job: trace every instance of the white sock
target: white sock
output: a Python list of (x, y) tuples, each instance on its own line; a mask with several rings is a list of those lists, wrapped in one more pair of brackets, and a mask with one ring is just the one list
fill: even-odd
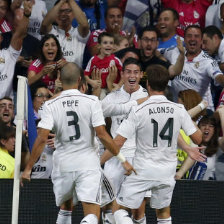
[(116, 224), (133, 224), (133, 222), (131, 218), (129, 216), (128, 212), (126, 210), (122, 209), (119, 210), (118, 210), (114, 213), (114, 217)]
[(94, 214), (89, 214), (83, 218), (80, 223), (81, 224), (98, 224), (98, 219), (96, 215)]
[(157, 218), (157, 224), (172, 224), (172, 219), (170, 216), (169, 218), (163, 219), (161, 219)]
[(115, 222), (114, 215), (113, 215), (111, 210), (106, 210), (103, 214), (102, 218), (103, 224), (115, 224)]
[(56, 224), (70, 224), (72, 223), (71, 219), (72, 213), (72, 211), (64, 210), (60, 209), (58, 215), (57, 219)]
[(134, 220), (136, 219), (132, 218), (133, 219), (133, 223), (136, 224), (146, 224), (146, 217), (144, 214), (144, 217), (138, 220)]

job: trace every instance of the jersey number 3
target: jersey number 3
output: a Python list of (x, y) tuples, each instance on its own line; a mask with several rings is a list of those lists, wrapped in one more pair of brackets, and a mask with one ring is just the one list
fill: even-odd
[[(167, 121), (159, 134), (160, 138), (163, 140), (167, 140), (168, 142), (168, 147), (170, 147), (172, 142), (173, 132), (173, 118), (169, 118)], [(151, 123), (153, 124), (153, 147), (158, 147), (158, 122), (153, 119), (151, 119)], [(166, 135), (167, 130), (168, 132)]]
[(74, 111), (67, 111), (66, 114), (68, 116), (72, 116), (73, 118), (73, 120), (69, 121), (68, 122), (68, 126), (72, 126), (72, 124), (75, 128), (75, 132), (77, 134), (73, 136), (69, 136), (70, 141), (79, 139), (80, 137), (80, 128), (78, 122), (79, 119), (77, 113)]

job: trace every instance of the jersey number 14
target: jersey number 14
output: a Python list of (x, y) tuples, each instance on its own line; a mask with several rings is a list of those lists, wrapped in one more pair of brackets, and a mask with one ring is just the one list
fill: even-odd
[[(168, 147), (170, 147), (172, 142), (173, 132), (173, 118), (169, 118), (163, 127), (159, 134), (159, 137), (163, 140), (167, 140), (168, 142)], [(151, 122), (153, 125), (153, 147), (158, 147), (158, 122), (156, 120), (152, 119), (151, 118)]]

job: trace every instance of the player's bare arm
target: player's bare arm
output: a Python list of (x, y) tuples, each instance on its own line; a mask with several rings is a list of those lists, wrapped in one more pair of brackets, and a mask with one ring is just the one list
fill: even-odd
[(195, 143), (196, 145), (200, 145), (202, 141), (202, 133), (198, 128), (196, 132), (195, 132), (191, 135), (190, 136), (190, 137), (194, 144)]
[(23, 186), (23, 183), (26, 181), (30, 181), (30, 177), (33, 165), (35, 164), (37, 160), (40, 156), (43, 151), (44, 148), (47, 142), (48, 136), (50, 132), (51, 131), (46, 129), (40, 128), (38, 135), (33, 146), (32, 152), (29, 160), (24, 171), (21, 176), (21, 186)]
[[(120, 160), (123, 166), (127, 172), (127, 175), (131, 174), (132, 171), (136, 172), (132, 166), (132, 165), (128, 163), (128, 162), (125, 158), (120, 152), (120, 148), (124, 143), (126, 141), (125, 137), (124, 139), (121, 138), (124, 138), (122, 136), (118, 136), (113, 140), (110, 136), (106, 131), (105, 126), (101, 126), (103, 125), (96, 127), (95, 128), (96, 133), (100, 140), (107, 149), (115, 156)], [(121, 145), (114, 144), (121, 140), (118, 139), (122, 139), (122, 140)]]
[(205, 148), (203, 147), (192, 147), (187, 144), (184, 140), (180, 134), (179, 133), (178, 140), (178, 146), (182, 149), (188, 154), (191, 159), (201, 162), (204, 162), (207, 157), (199, 151)]

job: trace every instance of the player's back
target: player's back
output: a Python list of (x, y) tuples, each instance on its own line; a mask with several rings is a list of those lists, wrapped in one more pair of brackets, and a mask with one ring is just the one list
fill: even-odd
[(146, 101), (142, 104), (138, 106), (134, 112), (135, 122), (137, 122), (136, 131), (136, 136), (137, 148), (134, 161), (134, 166), (143, 169), (148, 169), (150, 170), (155, 169), (156, 173), (162, 174), (164, 171), (164, 176), (166, 176), (167, 170), (171, 168), (171, 173), (175, 172), (177, 160), (176, 155), (177, 139), (179, 134), (180, 128), (183, 128), (188, 135), (193, 134), (196, 130), (192, 122), (190, 117), (187, 112), (184, 108), (183, 105), (174, 103), (166, 99), (166, 97), (161, 95), (155, 95), (157, 96), (152, 96)]
[[(44, 110), (43, 115), (40, 126), (44, 127), (42, 123), (47, 121), (50, 129), (52, 128), (56, 135), (55, 143), (56, 149), (54, 155), (54, 159), (61, 160), (57, 162), (59, 162), (63, 168), (63, 169), (67, 171), (71, 169), (75, 170), (79, 169), (83, 167), (94, 167), (99, 161), (95, 149), (94, 140), (95, 134), (94, 127), (104, 125), (104, 120), (101, 107), (97, 97), (86, 95), (79, 92), (78, 90), (73, 89), (64, 91), (57, 97), (53, 99), (46, 102), (44, 106)], [(73, 165), (69, 164), (73, 163)]]

